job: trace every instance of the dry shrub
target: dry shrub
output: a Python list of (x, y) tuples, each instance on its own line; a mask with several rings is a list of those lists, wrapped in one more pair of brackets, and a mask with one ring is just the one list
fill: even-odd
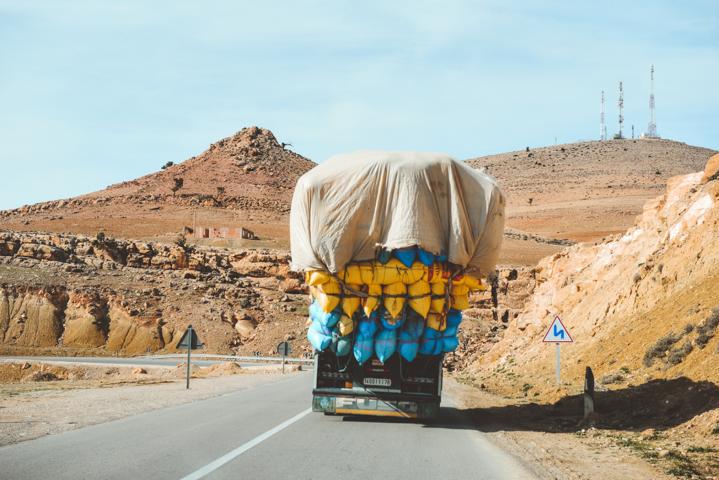
[(699, 348), (704, 348), (715, 335), (716, 331), (719, 326), (719, 307), (715, 307), (710, 315), (703, 324), (699, 325), (696, 329), (697, 333), (696, 343)]
[(648, 349), (644, 356), (643, 362), (646, 367), (651, 367), (656, 359), (665, 358), (668, 352), (681, 338), (682, 336), (671, 333), (661, 338), (653, 345)]

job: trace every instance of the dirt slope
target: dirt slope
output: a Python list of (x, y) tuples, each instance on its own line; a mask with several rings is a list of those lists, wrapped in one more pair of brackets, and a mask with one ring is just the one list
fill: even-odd
[[(312, 161), (284, 148), (269, 130), (250, 126), (229, 137), (212, 144), (206, 151), (181, 163), (169, 166), (151, 174), (78, 197), (32, 205), (0, 213), (0, 222), (5, 229), (24, 231), (48, 231), (80, 233), (94, 236), (99, 230), (117, 237), (155, 239), (177, 235), (185, 225), (244, 226), (253, 229), (262, 237), (272, 240), (282, 239), (286, 244), (287, 215), (293, 189), (298, 177), (315, 165)], [(176, 179), (183, 184), (175, 192)]]
[[(602, 376), (625, 366), (635, 378), (687, 375), (696, 379), (719, 381), (719, 370), (716, 365), (719, 336), (714, 336), (714, 329), (703, 327), (719, 303), (719, 241), (719, 180), (712, 170), (718, 167), (707, 165), (707, 171), (676, 177), (670, 180), (666, 192), (646, 204), (643, 214), (636, 225), (623, 234), (597, 244), (578, 244), (541, 261), (534, 269), (535, 287), (521, 314), (511, 323), (506, 335), (475, 367), (505, 363), (510, 356), (524, 366), (522, 375), (539, 375), (544, 383), (551, 384), (553, 350), (540, 342), (555, 313), (559, 314), (575, 336), (575, 344), (566, 347), (566, 378), (576, 381), (584, 374), (584, 365), (592, 365)], [(670, 334), (678, 338), (663, 351), (654, 352), (657, 357), (644, 361), (654, 342)], [(667, 355), (687, 343), (693, 344), (684, 357)], [(701, 331), (708, 337), (698, 341)]]

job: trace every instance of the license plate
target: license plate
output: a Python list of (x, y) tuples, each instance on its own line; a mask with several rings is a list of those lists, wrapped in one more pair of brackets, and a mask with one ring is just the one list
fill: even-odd
[(364, 385), (369, 386), (378, 386), (387, 387), (391, 386), (391, 379), (387, 378), (373, 378), (369, 377), (371, 378), (364, 378), (363, 381)]

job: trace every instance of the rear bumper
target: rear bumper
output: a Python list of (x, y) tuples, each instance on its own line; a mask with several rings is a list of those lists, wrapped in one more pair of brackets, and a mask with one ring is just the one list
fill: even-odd
[(397, 394), (375, 395), (369, 392), (351, 392), (314, 390), (312, 408), (314, 412), (323, 412), (328, 414), (347, 415), (361, 415), (418, 419), (425, 419), (434, 418), (439, 414), (440, 396), (420, 396)]

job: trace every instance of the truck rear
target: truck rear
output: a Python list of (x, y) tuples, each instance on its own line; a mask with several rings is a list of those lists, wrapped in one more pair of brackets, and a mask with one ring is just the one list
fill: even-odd
[(411, 362), (407, 362), (401, 355), (394, 355), (384, 362), (374, 357), (363, 365), (359, 365), (354, 357), (339, 357), (331, 351), (315, 353), (313, 398), (312, 405), (313, 411), (342, 415), (369, 415), (424, 419), (437, 417), (441, 400), (442, 380), (442, 356), (419, 355)]

